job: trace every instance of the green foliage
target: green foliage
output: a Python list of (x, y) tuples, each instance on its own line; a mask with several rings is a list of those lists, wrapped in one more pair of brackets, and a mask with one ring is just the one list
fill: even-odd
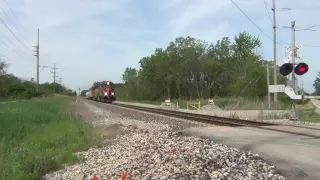
[(80, 94), (80, 96), (86, 96), (86, 93), (89, 91), (87, 90), (82, 90)]
[(32, 78), (29, 82), (28, 80), (23, 80), (17, 77), (12, 74), (6, 74), (5, 69), (7, 66), (4, 62), (0, 62), (0, 102), (1, 100), (8, 101), (6, 100), (21, 99), (29, 99), (33, 97), (37, 97), (46, 96), (49, 94), (58, 93), (67, 94), (65, 95), (75, 96), (77, 93), (73, 91), (68, 89), (62, 85), (58, 83), (48, 83), (40, 84), (39, 88), (41, 92), (36, 92), (36, 84)]
[(91, 144), (91, 135), (92, 129), (66, 111), (65, 108), (66, 99), (58, 98), (44, 98), (42, 99), (32, 100), (23, 102), (0, 104), (0, 165), (0, 179), (8, 179), (27, 180), (40, 179), (40, 176), (49, 171), (57, 169), (63, 164), (76, 162), (79, 159), (72, 153), (78, 151), (87, 149)]
[(299, 119), (300, 119), (307, 122), (316, 123), (320, 123), (320, 116), (316, 111), (316, 107), (313, 106), (313, 108), (307, 109), (298, 109), (298, 113)]
[(313, 85), (315, 89), (314, 95), (315, 94), (316, 95), (320, 95), (320, 73), (319, 71), (317, 78), (316, 76), (316, 80), (315, 80)]
[[(216, 97), (222, 97), (239, 96), (249, 98), (265, 99), (267, 92), (267, 81), (266, 72), (267, 64), (269, 64), (270, 72), (274, 71), (270, 68), (273, 67), (272, 62), (263, 60), (258, 51), (261, 46), (261, 42), (258, 37), (254, 37), (247, 33), (243, 32), (236, 36), (233, 43), (230, 38), (225, 37), (215, 43), (210, 43), (190, 37), (181, 37), (177, 38), (164, 49), (158, 47), (153, 54), (143, 58), (139, 61), (140, 65), (140, 69), (131, 68), (127, 67), (122, 76), (124, 84), (117, 84), (117, 95), (119, 99), (134, 100), (163, 100), (168, 98), (173, 99), (182, 99), (186, 100), (195, 99), (206, 99)], [(278, 76), (278, 82), (285, 82), (285, 78)], [(270, 78), (272, 84), (273, 78)]]

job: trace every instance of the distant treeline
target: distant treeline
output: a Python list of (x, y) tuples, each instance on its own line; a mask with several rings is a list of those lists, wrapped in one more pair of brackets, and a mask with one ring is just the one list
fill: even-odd
[(53, 93), (62, 93), (68, 95), (72, 95), (70, 96), (76, 95), (76, 92), (69, 89), (58, 83), (48, 83), (40, 84), (39, 87), (39, 92), (36, 91), (36, 84), (32, 77), (30, 80), (24, 80), (15, 76), (15, 75), (11, 74), (7, 74), (5, 70), (6, 70), (7, 66), (4, 62), (0, 62), (0, 100), (13, 99), (29, 99), (33, 97), (46, 96)]

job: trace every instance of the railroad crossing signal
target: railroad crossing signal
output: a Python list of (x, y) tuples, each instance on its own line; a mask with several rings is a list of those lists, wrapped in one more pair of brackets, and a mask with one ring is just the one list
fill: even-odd
[(293, 70), (293, 64), (291, 63), (285, 63), (280, 67), (280, 71), (279, 69), (281, 75), (286, 76), (290, 74)]
[(305, 63), (299, 63), (295, 68), (295, 73), (298, 75), (302, 75), (306, 73), (306, 71), (307, 73), (309, 68), (308, 65)]
[(280, 73), (281, 75), (286, 76), (290, 74), (291, 72), (292, 74), (293, 68), (295, 73), (295, 74), (300, 75), (298, 76), (305, 74), (307, 71), (308, 73), (309, 68), (307, 64), (305, 63), (301, 63), (297, 64), (295, 68), (294, 69), (294, 65), (291, 63), (284, 63), (280, 68)]

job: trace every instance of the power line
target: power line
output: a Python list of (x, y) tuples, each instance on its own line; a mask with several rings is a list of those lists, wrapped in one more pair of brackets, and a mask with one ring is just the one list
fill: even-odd
[(7, 18), (15, 27), (19, 32), (21, 32), (16, 25), (17, 24), (13, 22), (15, 21), (12, 21), (8, 14), (2, 9), (4, 8), (1, 8), (1, 11), (5, 14)]
[(267, 0), (264, 0), (265, 9), (266, 9), (269, 19), (271, 22), (272, 24), (273, 22), (273, 21), (270, 14), (268, 10), (268, 6), (267, 8), (268, 5), (270, 9), (272, 9), (268, 3)]
[(6, 46), (8, 47), (8, 45), (0, 39), (0, 42)]
[[(0, 34), (8, 41), (12, 44), (13, 44), (14, 47), (18, 50), (20, 51), (16, 51), (12, 50), (13, 51), (17, 54), (23, 58), (27, 59), (27, 56), (24, 51), (22, 51), (17, 47), (15, 43), (14, 43), (6, 36), (0, 31)], [(1, 43), (5, 45), (5, 46), (9, 48), (8, 44), (1, 40)]]
[[(13, 41), (1, 32), (0, 33), (6, 40), (6, 41), (0, 40), (0, 42), (3, 44), (8, 48), (10, 48), (8, 44), (6, 43), (7, 42), (11, 43), (14, 47), (15, 49), (11, 50), (14, 52), (18, 55), (25, 59), (30, 60), (26, 57), (29, 57), (30, 54), (26, 53), (19, 48), (17, 46)], [(21, 44), (29, 51), (30, 50), (13, 32), (6, 24), (3, 19), (0, 18), (0, 20), (6, 27), (11, 33), (11, 34), (15, 36), (15, 37), (19, 42)], [(1, 8), (1, 10), (5, 15), (7, 18), (14, 26), (19, 32), (21, 32), (18, 28), (16, 24), (17, 23), (14, 23), (6, 11), (5, 12), (3, 8)], [(10, 11), (20, 24), (24, 29), (24, 27), (23, 26), (17, 17), (14, 12), (9, 6), (8, 2), (5, 0), (3, 1), (7, 4)], [(8, 57), (7, 59), (9, 59)]]
[[(20, 50), (21, 49), (17, 47), (15, 43), (14, 43), (5, 35), (0, 31), (0, 33), (6, 40), (7, 41), (13, 45), (18, 51), (15, 51), (18, 55), (24, 58), (28, 57), (24, 51)], [(10, 21), (12, 22), (9, 17), (9, 15), (2, 9), (4, 8), (1, 8), (2, 12), (6, 15), (9, 20)], [(1, 43), (5, 45), (5, 46), (9, 48), (8, 44), (1, 40), (0, 41)], [(5, 23), (4, 24), (6, 27)]]
[[(237, 8), (254, 26), (262, 33), (270, 40), (272, 41), (274, 40), (258, 26), (244, 11), (232, 0), (230, 0)], [(314, 48), (320, 47), (320, 45), (309, 45), (305, 44), (307, 45), (303, 45), (301, 46), (308, 47), (316, 47)], [(283, 45), (287, 45), (290, 43), (280, 43), (276, 41), (276, 44)]]
[(23, 26), (23, 25), (19, 19), (15, 14), (13, 10), (12, 11), (12, 7), (11, 9), (9, 3), (5, 0), (3, 0), (7, 5), (10, 11), (13, 15), (22, 28), (27, 32), (29, 31)]
[[(237, 8), (253, 25), (262, 33), (270, 40), (273, 41), (273, 39), (268, 35), (254, 22), (241, 8), (232, 0), (230, 0)], [(284, 45), (284, 44), (276, 42), (277, 44)]]
[(29, 51), (31, 50), (29, 49), (28, 48), (15, 34), (6, 24), (2, 19), (1, 17), (0, 20), (11, 33), (20, 43), (21, 44)]
[(320, 45), (305, 45), (301, 44), (301, 46), (306, 47), (316, 47), (314, 48), (320, 47)]
[(6, 60), (10, 60), (10, 58), (9, 58), (5, 55), (1, 53), (0, 54), (1, 57), (5, 57)]
[(285, 8), (278, 8), (276, 9), (290, 10), (306, 9), (320, 9), (320, 7), (287, 7)]

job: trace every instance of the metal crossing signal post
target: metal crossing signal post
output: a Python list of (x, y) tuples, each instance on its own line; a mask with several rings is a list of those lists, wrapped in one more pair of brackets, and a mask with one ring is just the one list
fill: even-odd
[[(295, 21), (293, 21), (291, 22), (292, 36), (292, 61), (291, 61), (293, 65), (294, 68), (295, 62), (296, 49), (295, 44)], [(295, 83), (295, 73), (292, 73), (292, 87), (295, 92), (296, 92)], [(295, 108), (294, 101), (293, 103), (293, 107)]]
[[(287, 63), (283, 64), (280, 68), (280, 74), (284, 76), (288, 76), (291, 72), (292, 74), (292, 88), (294, 94), (295, 92), (294, 86), (295, 84), (295, 75), (300, 75), (298, 76), (304, 75), (307, 71), (308, 73), (309, 68), (307, 64), (302, 62), (298, 64), (294, 67), (295, 64), (291, 63)], [(297, 116), (295, 104), (294, 100), (293, 98), (292, 107), (292, 118), (293, 120), (297, 120), (298, 119)]]
[[(292, 63), (284, 63), (280, 68), (280, 74), (284, 76), (288, 76), (291, 72), (292, 74), (292, 90), (294, 94), (296, 93), (294, 88), (295, 80), (294, 81), (295, 75), (299, 75), (299, 76), (303, 75), (307, 72), (308, 72), (309, 67), (308, 66), (306, 63), (301, 63), (297, 64), (294, 68), (294, 64)], [(293, 120), (297, 120), (298, 119), (296, 110), (295, 103), (294, 99), (292, 99), (292, 118)]]
[[(292, 32), (292, 61), (289, 63), (284, 63), (280, 68), (280, 74), (284, 76), (288, 76), (291, 72), (292, 77), (292, 81), (291, 82), (294, 95), (296, 93), (295, 82), (295, 75), (300, 75), (298, 76), (304, 75), (307, 71), (308, 73), (309, 68), (307, 64), (302, 62), (297, 64), (295, 62), (296, 51), (295, 44), (295, 30), (296, 32), (295, 26), (295, 22), (294, 20), (291, 24)], [(294, 100), (293, 98), (292, 107), (292, 118), (293, 120), (297, 120), (298, 119), (297, 116), (295, 104)]]

